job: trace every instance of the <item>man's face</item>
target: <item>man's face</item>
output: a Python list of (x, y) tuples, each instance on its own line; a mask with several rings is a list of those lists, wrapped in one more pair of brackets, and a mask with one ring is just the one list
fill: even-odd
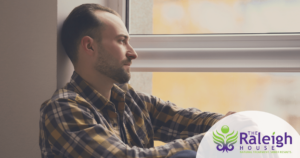
[(130, 77), (130, 66), (133, 59), (137, 58), (137, 55), (129, 43), (129, 36), (126, 28), (121, 19), (115, 15), (111, 14), (112, 13), (97, 11), (99, 12), (95, 12), (96, 16), (103, 21), (105, 25), (103, 30), (101, 30), (102, 34), (102, 38), (100, 43), (98, 45), (98, 54), (97, 61), (95, 64), (95, 69), (99, 72), (119, 83), (125, 83), (129, 81)]

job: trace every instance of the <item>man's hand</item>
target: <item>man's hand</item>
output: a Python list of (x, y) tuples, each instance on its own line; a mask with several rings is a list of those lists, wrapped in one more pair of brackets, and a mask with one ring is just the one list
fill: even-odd
[(226, 115), (221, 118), (221, 119), (225, 118), (225, 117), (235, 113), (237, 113), (233, 111), (229, 111)]

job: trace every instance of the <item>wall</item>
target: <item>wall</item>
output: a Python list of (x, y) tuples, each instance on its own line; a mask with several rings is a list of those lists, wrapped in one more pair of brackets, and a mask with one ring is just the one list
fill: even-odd
[(82, 3), (95, 2), (106, 6), (106, 0), (98, 0), (82, 1), (76, 0), (42, 1), (38, 0), (24, 1), (11, 0), (9, 1), (0, 1), (0, 17), (1, 21), (0, 30), (0, 47), (1, 51), (0, 56), (0, 94), (1, 98), (0, 123), (0, 149), (1, 157), (8, 158), (12, 157), (31, 158), (36, 158), (41, 157), (39, 146), (39, 112), (40, 106), (45, 100), (49, 99), (58, 86), (60, 87), (69, 81), (73, 68), (63, 51), (57, 37), (57, 33), (64, 19), (71, 10), (76, 6)]
[(0, 123), (0, 152), (2, 158), (35, 158), (40, 157), (40, 152), (38, 144), (39, 132), (39, 109), (41, 104), (52, 95), (56, 87), (56, 20), (57, 2), (54, 0), (45, 1), (37, 0), (24, 1), (16, 0), (10, 0), (8, 1), (0, 1), (0, 36), (1, 34), (0, 43), (0, 94), (1, 98)]

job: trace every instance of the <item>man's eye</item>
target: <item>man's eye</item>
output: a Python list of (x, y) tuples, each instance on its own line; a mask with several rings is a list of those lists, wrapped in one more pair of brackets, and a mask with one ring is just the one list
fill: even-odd
[(123, 44), (127, 41), (124, 40), (120, 40), (118, 41)]

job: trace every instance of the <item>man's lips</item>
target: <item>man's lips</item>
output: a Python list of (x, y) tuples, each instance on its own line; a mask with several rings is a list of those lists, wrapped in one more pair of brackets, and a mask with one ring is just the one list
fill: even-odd
[(128, 62), (124, 63), (124, 65), (129, 66), (131, 66), (132, 62)]

